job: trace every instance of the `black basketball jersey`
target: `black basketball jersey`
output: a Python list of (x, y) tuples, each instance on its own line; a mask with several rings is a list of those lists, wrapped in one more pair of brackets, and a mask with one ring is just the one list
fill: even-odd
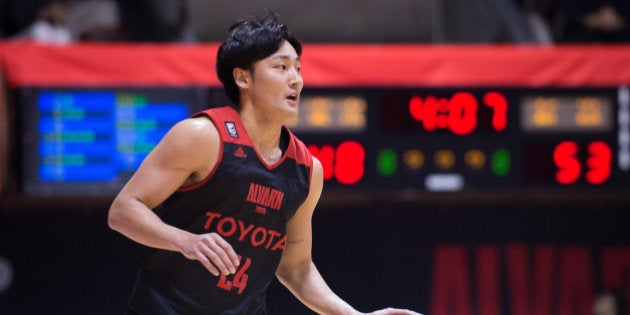
[(181, 253), (154, 249), (141, 269), (130, 302), (130, 308), (141, 314), (266, 314), (265, 300), (267, 288), (274, 276), (286, 244), (286, 224), (308, 195), (313, 159), (304, 144), (284, 127), (282, 133), (288, 145), (280, 161), (270, 166), (259, 155), (241, 122), (238, 113), (230, 107), (208, 109), (194, 116), (208, 116), (219, 131), (221, 142), (219, 158), (214, 168), (205, 180), (192, 186), (181, 189), (166, 200), (156, 211), (167, 224), (198, 234), (216, 232), (229, 242), (240, 257), (240, 264), (235, 275), (215, 277), (198, 262), (185, 258)]

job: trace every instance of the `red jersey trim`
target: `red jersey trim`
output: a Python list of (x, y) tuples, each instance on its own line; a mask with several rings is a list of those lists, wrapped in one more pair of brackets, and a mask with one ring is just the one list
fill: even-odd
[(286, 156), (295, 160), (296, 164), (306, 166), (309, 170), (309, 177), (308, 181), (309, 195), (311, 190), (312, 184), (314, 167), (313, 169), (313, 157), (312, 155), (304, 143), (295, 136), (288, 128), (284, 127), (290, 136), (290, 146), (287, 150)]
[[(287, 128), (283, 126), (283, 129), (289, 134), (290, 138), (289, 144), (286, 151), (276, 163), (270, 164), (265, 161), (258, 150), (254, 145), (249, 134), (243, 124), (237, 111), (232, 106), (223, 106), (225, 107), (213, 108), (198, 113), (192, 116), (197, 117), (204, 115), (211, 118), (219, 132), (221, 141), (232, 143), (245, 146), (251, 147), (256, 154), (258, 159), (268, 170), (272, 170), (280, 165), (288, 158), (295, 160), (297, 164), (304, 165), (308, 167), (312, 167), (312, 161), (310, 153), (304, 144)], [(233, 131), (229, 129), (233, 127)]]
[(298, 139), (289, 129), (285, 127), (285, 129), (289, 133), (291, 138), (289, 147), (287, 150), (286, 155), (290, 158), (294, 159), (297, 164), (304, 165), (312, 169), (313, 160), (312, 162), (312, 156), (310, 152), (301, 140)]
[[(215, 164), (212, 169), (206, 177), (200, 181), (194, 184), (187, 186), (179, 188), (176, 192), (184, 192), (191, 191), (202, 186), (209, 181), (218, 169), (223, 159), (224, 147), (223, 141), (220, 138), (219, 145), (218, 157)], [(193, 115), (193, 117), (198, 117), (203, 116), (203, 112)], [(220, 131), (215, 122), (213, 120), (213, 125), (214, 123), (216, 128)], [(207, 117), (212, 121), (212, 118), (208, 115), (204, 115)]]
[(270, 170), (275, 168), (282, 164), (287, 158), (293, 159), (298, 165), (304, 165), (312, 169), (312, 158), (309, 151), (306, 147), (286, 126), (281, 127), (289, 134), (289, 144), (286, 151), (278, 162), (270, 165), (264, 160), (256, 148), (254, 146), (254, 150), (262, 164), (266, 166)]
[[(310, 152), (304, 144), (287, 128), (283, 126), (283, 129), (289, 134), (290, 140), (286, 151), (278, 162), (269, 165), (262, 157), (255, 147), (241, 121), (237, 111), (228, 105), (224, 107), (212, 108), (195, 114), (191, 117), (199, 117), (204, 116), (210, 119), (218, 130), (220, 138), (219, 156), (210, 173), (201, 181), (192, 185), (180, 188), (176, 191), (181, 192), (190, 191), (202, 186), (209, 181), (217, 170), (222, 161), (224, 153), (224, 143), (226, 142), (251, 147), (256, 154), (258, 159), (269, 171), (281, 165), (287, 158), (293, 159), (296, 164), (305, 166), (309, 168), (309, 186), (312, 179), (313, 167), (313, 158)], [(230, 131), (226, 123), (233, 123), (236, 131)]]
[(244, 126), (243, 126), (238, 113), (235, 109), (230, 106), (223, 106), (225, 107), (212, 108), (195, 114), (191, 117), (207, 116), (212, 120), (219, 133), (221, 140), (226, 142), (253, 147), (253, 144)]
[(218, 158), (215, 164), (210, 172), (205, 178), (198, 182), (192, 185), (179, 188), (176, 192), (182, 192), (191, 191), (202, 186), (206, 183), (211, 179), (218, 169), (218, 168), (222, 161), (223, 155), (223, 144), (221, 141), (218, 155), (219, 153)]

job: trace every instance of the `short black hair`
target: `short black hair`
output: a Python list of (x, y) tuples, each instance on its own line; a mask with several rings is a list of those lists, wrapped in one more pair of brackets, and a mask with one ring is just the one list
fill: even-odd
[(240, 68), (247, 70), (251, 70), (254, 63), (267, 57), (278, 51), (284, 40), (289, 42), (300, 57), (302, 52), (302, 46), (300, 40), (288, 30), (287, 26), (280, 23), (278, 14), (269, 11), (267, 16), (263, 18), (254, 17), (250, 19), (242, 19), (238, 21), (230, 27), (225, 41), (220, 45), (217, 55), (216, 68), (216, 72), (219, 79), (222, 83), (225, 91), (230, 99), (235, 105), (240, 106), (240, 93), (233, 77), (233, 69)]

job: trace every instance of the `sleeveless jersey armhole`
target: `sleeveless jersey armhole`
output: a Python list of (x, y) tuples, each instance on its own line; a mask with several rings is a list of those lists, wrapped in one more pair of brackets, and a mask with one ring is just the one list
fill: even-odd
[(217, 130), (219, 134), (219, 149), (217, 153), (217, 159), (213, 167), (206, 177), (205, 177), (200, 181), (191, 185), (179, 188), (176, 192), (184, 192), (191, 191), (202, 186), (209, 181), (216, 172), (220, 165), (223, 158), (224, 144), (221, 134), (220, 130), (218, 130), (217, 123), (212, 117), (212, 116), (207, 113), (207, 111), (203, 111), (196, 114), (191, 117), (205, 117), (210, 120)]
[(311, 157), (311, 163), (309, 169), (309, 176), (308, 187), (310, 192), (311, 186), (312, 188), (312, 183), (314, 170), (314, 166), (313, 159), (316, 157), (312, 156)]
[(314, 164), (313, 160), (314, 158), (304, 143), (292, 133), (289, 129), (285, 127), (285, 131), (286, 130), (290, 136), (290, 142), (289, 146), (293, 145), (294, 149), (292, 158), (294, 158), (297, 164), (304, 165), (308, 170), (308, 184), (309, 192), (312, 185), (313, 174), (314, 168), (313, 166)]

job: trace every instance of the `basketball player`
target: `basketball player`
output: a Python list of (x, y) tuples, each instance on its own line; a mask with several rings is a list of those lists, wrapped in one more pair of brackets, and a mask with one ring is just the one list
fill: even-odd
[[(323, 314), (361, 314), (333, 293), (324, 281), (311, 259), (311, 218), (323, 187), (322, 166), (283, 124), (297, 115), (299, 98), (303, 85), (300, 69), (301, 43), (273, 16), (260, 20), (243, 21), (234, 25), (218, 51), (216, 71), (227, 93), (238, 108), (225, 107), (206, 110), (175, 125), (148, 156), (111, 205), (108, 219), (110, 227), (139, 243), (154, 248), (140, 272), (129, 303), (129, 314), (266, 314), (265, 298), (267, 288), (275, 275), (298, 299), (315, 312)], [(372, 314), (418, 314), (407, 310), (385, 309)]]

